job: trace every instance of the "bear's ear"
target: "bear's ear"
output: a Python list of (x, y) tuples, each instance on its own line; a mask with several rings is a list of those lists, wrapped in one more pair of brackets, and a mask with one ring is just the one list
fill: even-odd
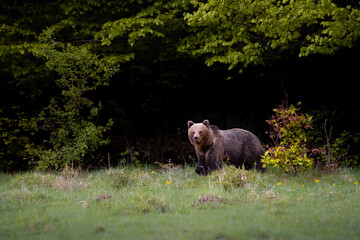
[(203, 123), (206, 127), (209, 127), (209, 120), (204, 120)]
[(189, 129), (194, 123), (195, 122), (193, 122), (191, 120), (187, 122), (187, 125)]

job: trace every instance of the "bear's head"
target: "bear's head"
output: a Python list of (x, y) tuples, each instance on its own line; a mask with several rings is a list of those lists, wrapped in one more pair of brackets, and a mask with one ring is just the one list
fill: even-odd
[(193, 145), (199, 149), (206, 145), (210, 142), (212, 142), (211, 136), (212, 134), (208, 120), (205, 120), (201, 123), (195, 123), (191, 121), (188, 121), (187, 126), (188, 124), (188, 136), (190, 141)]

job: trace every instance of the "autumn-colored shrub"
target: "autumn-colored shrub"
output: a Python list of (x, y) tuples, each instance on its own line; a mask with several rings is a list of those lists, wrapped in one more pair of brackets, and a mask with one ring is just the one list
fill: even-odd
[(271, 128), (267, 133), (272, 141), (272, 145), (267, 145), (267, 149), (262, 160), (265, 166), (272, 166), (283, 169), (286, 173), (293, 173), (305, 170), (311, 168), (314, 159), (307, 157), (307, 133), (309, 129), (312, 129), (312, 116), (300, 112), (300, 102), (297, 107), (290, 105), (289, 107), (285, 100), (279, 107), (273, 110), (275, 114), (267, 122)]

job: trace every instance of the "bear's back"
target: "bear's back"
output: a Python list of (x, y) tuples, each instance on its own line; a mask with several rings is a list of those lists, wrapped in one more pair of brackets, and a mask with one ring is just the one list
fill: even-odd
[(256, 138), (254, 139), (258, 140), (256, 136), (250, 132), (244, 129), (236, 128), (224, 130), (220, 130), (216, 125), (210, 125), (210, 129), (211, 129), (215, 137), (218, 138), (222, 139), (222, 141), (238, 141), (243, 142), (244, 139), (251, 139)]
[(253, 159), (257, 157), (264, 154), (264, 150), (258, 138), (254, 134), (249, 131), (243, 129), (237, 128), (230, 129), (226, 130), (220, 130), (216, 127), (214, 134), (217, 138), (217, 145), (221, 147), (224, 151), (225, 157), (232, 163), (239, 167), (243, 164), (247, 165), (248, 164), (252, 165), (252, 162), (257, 162), (257, 159)]

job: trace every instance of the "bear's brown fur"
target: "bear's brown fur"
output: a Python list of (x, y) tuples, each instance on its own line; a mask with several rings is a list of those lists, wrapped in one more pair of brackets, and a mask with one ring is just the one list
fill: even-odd
[(261, 155), (264, 155), (264, 149), (256, 136), (247, 130), (237, 128), (226, 130), (220, 130), (216, 125), (209, 125), (209, 120), (205, 120), (201, 123), (195, 123), (191, 121), (188, 121), (188, 135), (190, 142), (194, 145), (198, 159), (198, 162), (195, 171), (199, 174), (203, 174), (205, 175), (214, 170), (221, 168), (224, 162), (228, 162), (235, 165), (236, 167), (240, 167), (244, 164), (246, 169), (256, 168), (258, 170), (262, 171), (266, 170), (262, 166), (261, 159)]

